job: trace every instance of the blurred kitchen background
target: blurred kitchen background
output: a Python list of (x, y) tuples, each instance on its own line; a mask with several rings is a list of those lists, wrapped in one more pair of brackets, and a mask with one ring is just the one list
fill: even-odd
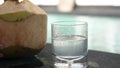
[[(30, 1), (39, 6), (45, 10), (48, 16), (48, 24), (47, 43), (51, 43), (51, 23), (56, 22), (54, 21), (73, 20), (77, 20), (84, 21), (88, 22), (88, 43), (89, 49), (94, 50), (103, 51), (105, 52), (116, 53), (120, 54), (120, 0), (30, 0)], [(4, 3), (3, 2), (3, 0), (0, 0), (0, 4)], [(19, 0), (21, 1), (23, 0)]]

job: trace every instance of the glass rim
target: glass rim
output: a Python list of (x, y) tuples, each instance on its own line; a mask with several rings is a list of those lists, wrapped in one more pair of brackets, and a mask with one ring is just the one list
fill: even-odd
[[(56, 21), (50, 24), (54, 25), (63, 26), (68, 26), (66, 25), (70, 26), (81, 25), (88, 25), (88, 23), (84, 21)], [(67, 22), (71, 22), (71, 23), (69, 23)], [(72, 23), (72, 22), (76, 22), (74, 23)]]

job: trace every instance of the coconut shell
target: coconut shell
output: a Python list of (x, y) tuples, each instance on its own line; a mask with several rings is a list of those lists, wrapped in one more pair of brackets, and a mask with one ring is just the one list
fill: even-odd
[[(8, 57), (6, 58), (13, 57), (27, 57), (32, 56), (40, 52), (43, 47), (44, 49), (44, 47), (46, 43), (46, 39), (47, 25), (47, 15), (44, 10), (28, 1), (29, 0), (25, 0), (21, 2), (15, 1), (10, 1), (6, 0), (4, 4), (0, 5), (0, 15), (3, 15), (1, 16), (7, 15), (4, 18), (0, 17), (0, 54), (4, 55), (1, 57)], [(18, 15), (22, 15), (18, 13), (23, 13), (21, 12), (26, 12), (31, 14), (27, 16), (25, 15), (27, 14), (23, 14), (26, 16), (20, 16)], [(10, 21), (10, 17), (11, 19), (13, 18), (17, 18)], [(12, 14), (17, 13), (19, 14), (14, 15)]]

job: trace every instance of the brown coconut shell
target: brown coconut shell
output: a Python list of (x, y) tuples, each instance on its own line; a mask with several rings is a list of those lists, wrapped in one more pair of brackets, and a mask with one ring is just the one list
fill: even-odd
[(31, 15), (25, 19), (17, 21), (8, 21), (1, 19), (0, 20), (0, 52), (1, 56), (0, 57), (10, 58), (13, 57), (13, 58), (16, 57), (27, 57), (32, 56), (40, 52), (43, 47), (44, 49), (44, 47), (46, 43), (47, 24), (47, 16), (44, 10), (37, 6), (31, 3), (31, 2), (27, 0), (21, 1), (23, 2), (18, 2), (18, 0), (5, 0), (5, 3), (1, 5), (0, 6), (0, 15), (9, 14), (13, 14), (19, 12), (23, 12), (23, 11), (32, 13), (32, 15)]

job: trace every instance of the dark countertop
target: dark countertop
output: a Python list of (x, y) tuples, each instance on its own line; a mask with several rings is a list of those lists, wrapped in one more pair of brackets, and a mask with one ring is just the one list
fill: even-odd
[[(45, 48), (39, 53), (41, 54), (39, 54), (35, 57), (24, 58), (16, 59), (0, 59), (0, 68), (53, 68), (53, 60), (51, 60), (55, 58), (52, 58), (52, 55), (51, 44), (47, 44)], [(116, 54), (103, 52), (90, 50), (88, 52), (88, 61), (89, 67), (87, 68), (120, 68), (120, 54)]]

